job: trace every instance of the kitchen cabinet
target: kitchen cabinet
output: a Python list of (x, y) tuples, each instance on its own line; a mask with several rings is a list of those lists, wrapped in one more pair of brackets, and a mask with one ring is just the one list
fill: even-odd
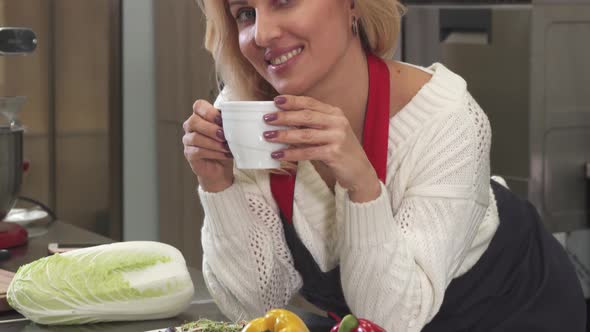
[(51, 207), (59, 217), (79, 226), (115, 239), (121, 239), (122, 231), (121, 156), (122, 152), (121, 131), (122, 113), (121, 108), (120, 67), (121, 39), (120, 8), (121, 0), (18, 0), (0, 0), (0, 25), (30, 27), (38, 36), (38, 46), (35, 52), (28, 56), (0, 57), (0, 96), (22, 95), (28, 97), (20, 117), (26, 129), (24, 141), (24, 156), (31, 166), (23, 180), (22, 195), (33, 198)]

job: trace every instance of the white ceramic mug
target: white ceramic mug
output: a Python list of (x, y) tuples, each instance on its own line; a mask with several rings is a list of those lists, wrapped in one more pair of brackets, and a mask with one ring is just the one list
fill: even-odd
[(286, 144), (273, 143), (269, 142), (264, 138), (263, 133), (267, 131), (286, 129), (286, 127), (268, 125), (263, 119), (263, 115), (280, 111), (275, 105), (274, 101), (231, 101), (229, 102), (220, 102), (218, 106), (222, 116), (224, 133), (235, 161), (237, 169), (273, 169), (280, 168), (280, 162), (271, 157), (271, 153), (286, 148)]

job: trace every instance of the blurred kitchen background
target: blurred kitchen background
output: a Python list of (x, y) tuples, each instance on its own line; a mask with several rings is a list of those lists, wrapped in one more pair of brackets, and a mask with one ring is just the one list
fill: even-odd
[[(0, 57), (0, 96), (24, 95), (28, 98), (19, 118), (25, 126), (24, 157), (31, 165), (23, 180), (22, 195), (36, 199), (54, 209), (59, 219), (117, 240), (158, 240), (172, 244), (182, 250), (190, 265), (201, 267), (200, 229), (203, 215), (195, 190), (197, 183), (183, 156), (181, 123), (190, 115), (193, 101), (200, 98), (214, 100), (216, 93), (214, 71), (211, 58), (203, 48), (204, 20), (194, 0), (0, 0), (0, 26), (19, 26), (32, 28), (38, 36), (38, 49), (29, 56)], [(397, 59), (426, 66), (439, 61), (466, 78), (471, 92), (490, 117), (493, 129), (492, 172), (505, 177), (512, 190), (533, 202), (543, 217), (546, 225), (568, 249), (589, 296), (590, 287), (590, 63), (590, 0), (486, 1), (416, 1), (404, 1), (409, 10), (403, 22), (403, 32)]]
[(178, 246), (192, 266), (201, 266), (200, 229), (202, 214), (195, 192), (196, 182), (184, 159), (181, 142), (183, 121), (191, 112), (193, 101), (198, 98), (213, 98), (215, 83), (212, 61), (201, 46), (204, 32), (203, 20), (195, 2), (190, 0), (0, 0), (0, 26), (29, 27), (37, 34), (38, 46), (34, 53), (26, 56), (0, 57), (0, 96), (26, 95), (27, 100), (19, 116), (26, 129), (24, 144), (24, 159), (30, 161), (30, 170), (24, 174), (21, 195), (40, 201), (54, 210), (59, 219), (117, 240), (157, 239)]

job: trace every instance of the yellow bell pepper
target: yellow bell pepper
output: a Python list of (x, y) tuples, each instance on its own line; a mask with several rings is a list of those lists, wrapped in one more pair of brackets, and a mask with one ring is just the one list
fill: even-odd
[(309, 332), (309, 330), (303, 321), (293, 312), (283, 309), (274, 309), (267, 312), (264, 317), (257, 318), (251, 321), (243, 328), (241, 332)]

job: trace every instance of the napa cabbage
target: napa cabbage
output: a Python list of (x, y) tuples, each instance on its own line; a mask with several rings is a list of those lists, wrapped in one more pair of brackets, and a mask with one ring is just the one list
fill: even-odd
[(178, 315), (189, 305), (194, 293), (194, 288), (183, 256), (176, 248), (159, 242), (136, 241), (110, 244), (75, 250), (46, 257), (20, 267), (9, 286), (7, 299), (12, 308), (36, 323), (51, 325), (65, 325), (117, 321), (145, 320), (166, 318)]

